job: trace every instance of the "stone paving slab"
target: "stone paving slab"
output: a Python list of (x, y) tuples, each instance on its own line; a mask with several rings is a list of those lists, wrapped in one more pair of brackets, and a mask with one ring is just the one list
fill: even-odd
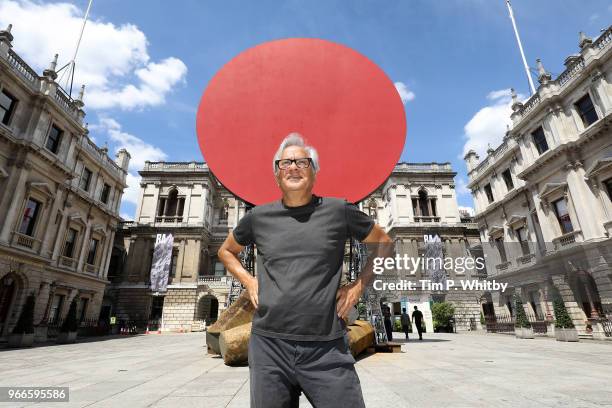
[[(423, 341), (411, 340), (402, 345), (402, 353), (381, 353), (358, 358), (356, 367), (368, 407), (589, 407), (612, 407), (612, 342), (594, 342), (564, 343), (545, 338), (517, 339), (512, 336), (480, 333), (430, 334)], [(17, 350), (0, 348), (0, 386), (70, 386), (70, 403), (0, 403), (0, 407), (168, 407), (249, 408), (248, 367), (226, 367), (220, 357), (206, 354), (204, 333), (106, 337), (101, 341), (90, 341), (68, 345), (49, 345)], [(311, 407), (303, 394), (300, 401), (300, 407)]]

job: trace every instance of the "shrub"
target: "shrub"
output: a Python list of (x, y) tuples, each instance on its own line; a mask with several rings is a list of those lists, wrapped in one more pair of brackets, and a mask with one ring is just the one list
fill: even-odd
[(393, 330), (397, 332), (402, 332), (403, 330), (401, 323), (402, 322), (398, 319), (395, 319), (393, 322)]
[(515, 327), (520, 328), (531, 328), (531, 324), (528, 319), (525, 312), (522, 301), (519, 296), (515, 296), (515, 302), (516, 316)]
[(434, 326), (434, 329), (441, 328), (446, 328), (450, 329), (450, 319), (454, 317), (455, 310), (454, 306), (448, 302), (442, 302), (438, 303), (434, 303), (432, 306), (432, 314)]
[(562, 299), (558, 297), (553, 301), (553, 305), (555, 317), (555, 328), (573, 328), (575, 327), (567, 310)]
[(34, 333), (33, 319), (34, 315), (35, 301), (35, 296), (32, 292), (26, 299), (26, 301), (23, 307), (16, 325), (13, 330), (13, 334), (30, 334)]
[(365, 304), (363, 303), (359, 303), (357, 306), (358, 316), (361, 317), (366, 317), (367, 315), (367, 308)]
[(73, 299), (70, 305), (68, 313), (64, 322), (61, 327), (61, 332), (65, 333), (68, 332), (76, 332), (78, 328), (78, 323), (76, 315), (77, 304), (76, 299)]

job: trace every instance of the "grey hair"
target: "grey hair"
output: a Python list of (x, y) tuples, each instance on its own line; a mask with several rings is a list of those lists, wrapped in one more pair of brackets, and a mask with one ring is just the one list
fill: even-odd
[(281, 143), (274, 157), (273, 162), (273, 170), (274, 174), (278, 174), (278, 170), (276, 166), (276, 160), (280, 159), (284, 150), (288, 147), (293, 146), (299, 146), (304, 148), (307, 152), (312, 160), (312, 166), (314, 174), (318, 172), (320, 168), (319, 163), (318, 154), (315, 148), (311, 146), (306, 145), (303, 138), (298, 132), (293, 132), (286, 136)]

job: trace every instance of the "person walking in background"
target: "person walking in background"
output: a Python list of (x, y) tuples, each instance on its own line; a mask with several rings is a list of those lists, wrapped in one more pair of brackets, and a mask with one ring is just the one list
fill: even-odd
[(408, 314), (406, 312), (406, 308), (402, 308), (401, 321), (402, 328), (404, 333), (407, 341), (409, 338), (409, 328), (411, 324), (410, 318)]
[(419, 337), (419, 340), (422, 340), (422, 322), (423, 316), (422, 312), (418, 310), (417, 306), (414, 306), (414, 310), (412, 314), (412, 320), (415, 324), (416, 325)]
[(391, 314), (390, 307), (385, 305), (384, 307), (383, 305), (383, 313), (385, 330), (387, 335), (387, 339), (388, 341), (392, 341), (393, 340), (392, 329), (393, 329), (391, 319)]

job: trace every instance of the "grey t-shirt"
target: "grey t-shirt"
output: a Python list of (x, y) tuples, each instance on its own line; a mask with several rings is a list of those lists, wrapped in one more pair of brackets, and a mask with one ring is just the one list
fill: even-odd
[(254, 243), (257, 248), (258, 307), (253, 318), (252, 331), (260, 335), (292, 340), (325, 341), (342, 337), (346, 329), (345, 322), (336, 314), (336, 293), (341, 280), (344, 252), (346, 240), (351, 237), (361, 241), (367, 237), (374, 225), (374, 221), (354, 205), (342, 199), (313, 196), (311, 203), (302, 206), (288, 207), (280, 200), (252, 208), (240, 221), (233, 231), (235, 241), (244, 246)]

